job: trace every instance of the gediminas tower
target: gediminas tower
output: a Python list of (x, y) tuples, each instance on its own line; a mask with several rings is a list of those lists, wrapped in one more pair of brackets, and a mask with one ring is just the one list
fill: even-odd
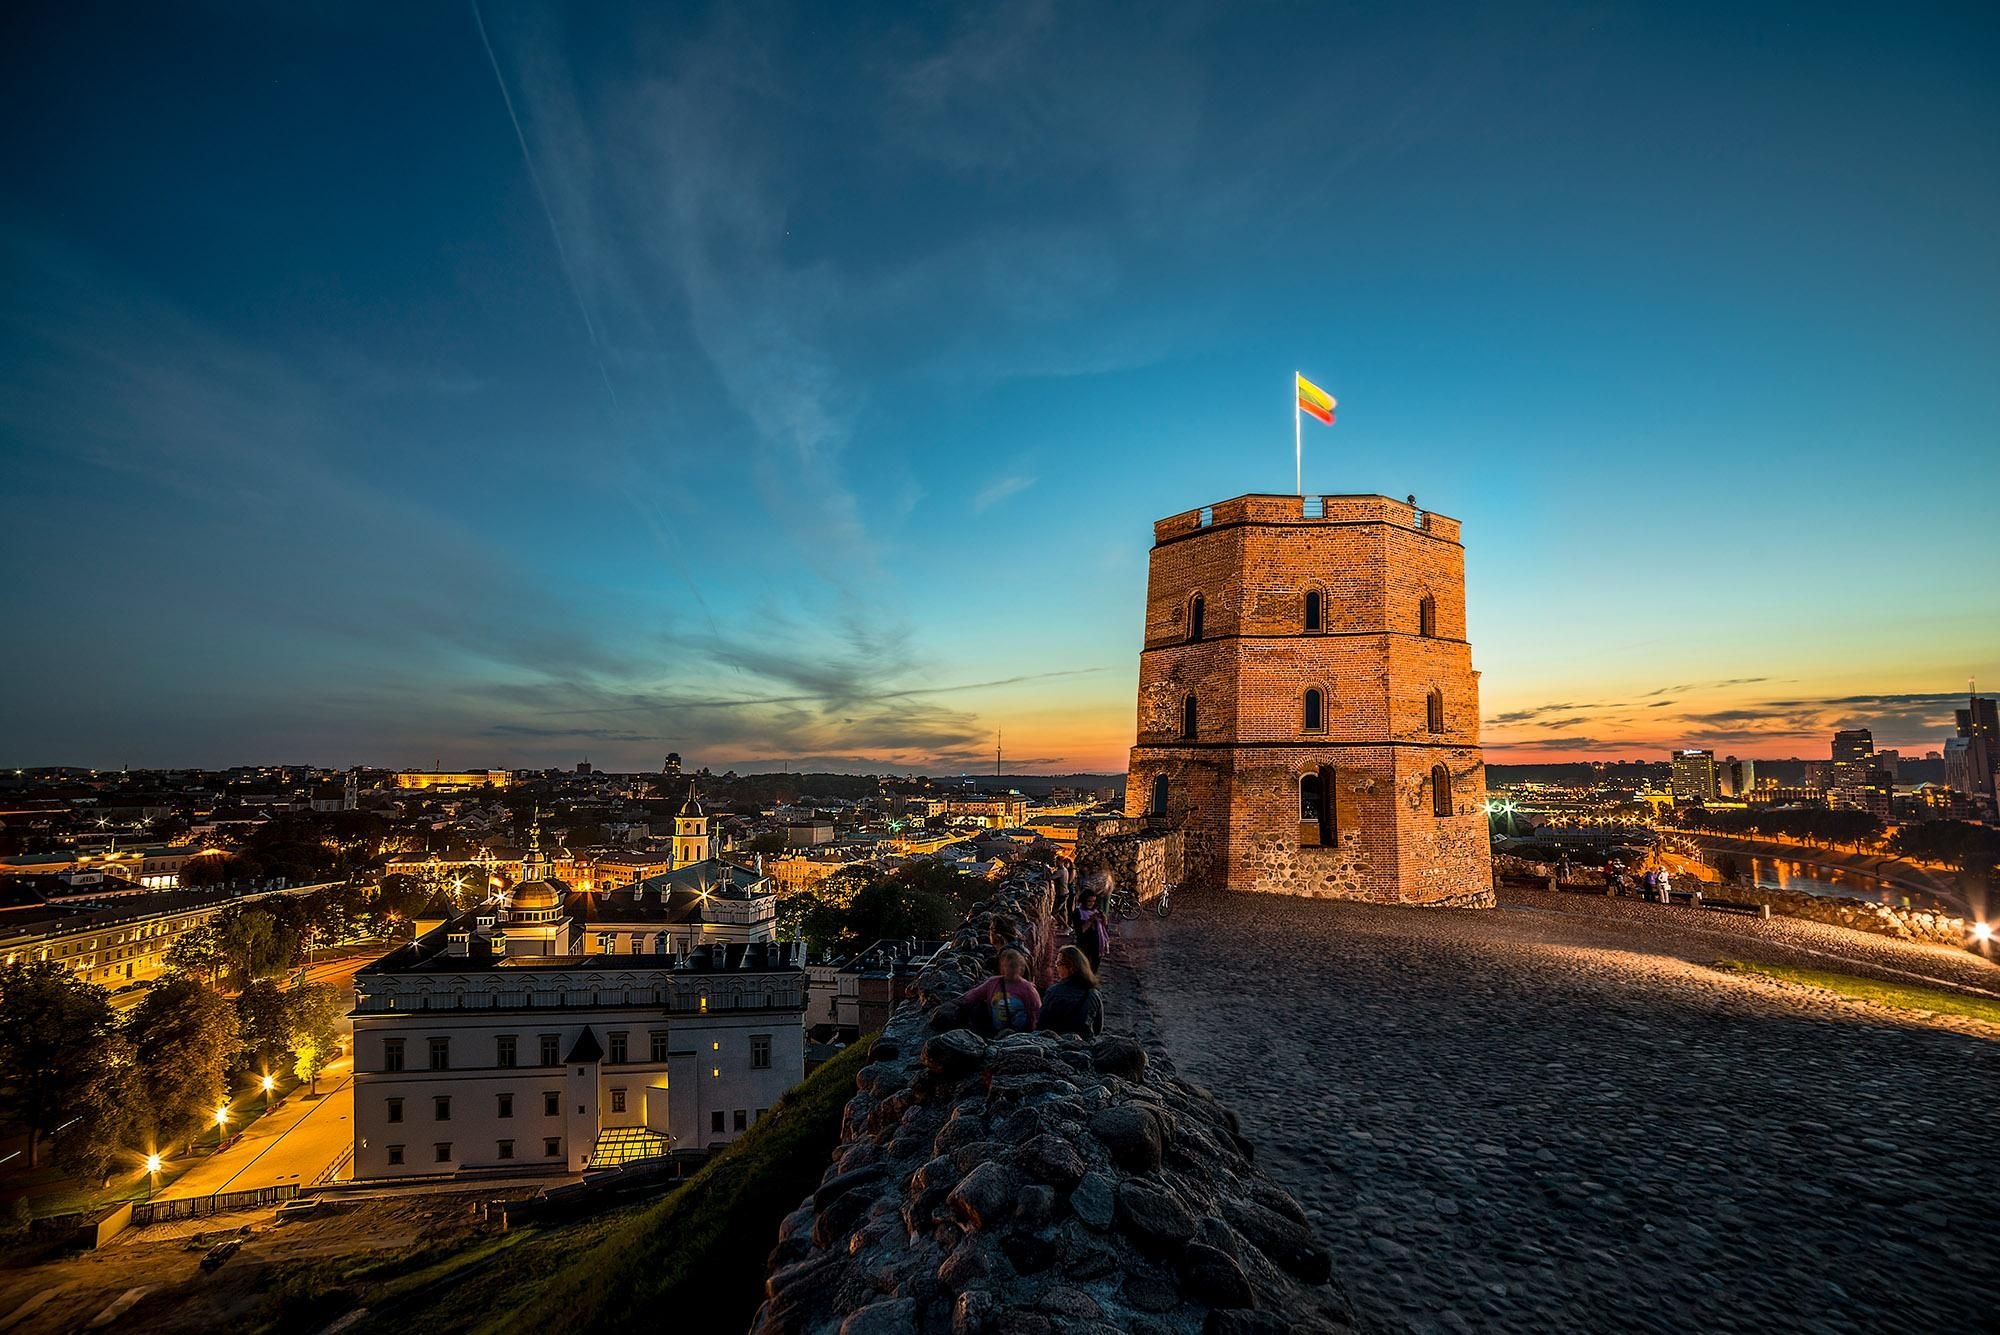
[(1159, 520), (1151, 553), (1135, 744), (1128, 777), (1127, 810), (1185, 831), (1188, 880), (1233, 889), (1408, 904), (1486, 906), (1493, 902), (1477, 687), (1466, 634), (1463, 550), (1458, 522), (1382, 496), (1249, 495)]

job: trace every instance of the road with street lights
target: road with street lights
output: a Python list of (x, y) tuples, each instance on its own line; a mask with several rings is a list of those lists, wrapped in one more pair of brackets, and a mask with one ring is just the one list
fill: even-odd
[[(256, 1119), (225, 1149), (199, 1160), (162, 1193), (162, 1198), (181, 1199), (288, 1184), (307, 1185), (342, 1157), (352, 1141), (352, 1099), (351, 1058), (344, 1056), (321, 1074), (319, 1096), (309, 1096), (303, 1088), (296, 1090), (268, 1115)], [(259, 1094), (246, 1101), (253, 1112)]]
[[(353, 1143), (351, 1050), (332, 1062), (320, 1075), (318, 1096), (297, 1088), (268, 1114), (249, 1122), (228, 1147), (198, 1160), (159, 1195), (163, 1199), (182, 1199), (289, 1184), (308, 1185), (345, 1156)], [(351, 1048), (351, 1022), (344, 1017), (353, 1004), (353, 974), (368, 959), (355, 958), (312, 965), (305, 972), (308, 981), (333, 985), (343, 992), (341, 1028), (344, 1046)], [(265, 1093), (254, 1092), (224, 1110), (234, 1124), (257, 1112)]]

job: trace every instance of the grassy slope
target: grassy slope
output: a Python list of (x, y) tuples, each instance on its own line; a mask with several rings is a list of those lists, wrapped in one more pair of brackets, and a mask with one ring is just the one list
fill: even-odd
[(1765, 963), (1722, 960), (1716, 966), (1732, 972), (1762, 975), (1786, 982), (1825, 989), (1851, 999), (1864, 1001), (1890, 1008), (1962, 1016), (2000, 1024), (2000, 1001), (1919, 985), (1888, 982), (1852, 974)]
[(781, 1099), (769, 1114), (666, 1199), (583, 1225), (553, 1230), (458, 1283), (439, 1276), (440, 1288), (427, 1294), (425, 1308), (398, 1305), (391, 1319), (406, 1330), (412, 1320), (427, 1331), (478, 1330), (533, 1333), (653, 1328), (670, 1318), (676, 1325), (703, 1330), (742, 1330), (762, 1298), (765, 1261), (775, 1242), (778, 1223), (816, 1187), (830, 1160), (843, 1110), (873, 1039), (865, 1037)]

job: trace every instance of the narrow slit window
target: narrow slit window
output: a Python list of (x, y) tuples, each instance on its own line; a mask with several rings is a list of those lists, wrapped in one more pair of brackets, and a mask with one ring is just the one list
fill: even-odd
[(1205, 598), (1200, 594), (1195, 594), (1189, 604), (1187, 638), (1189, 642), (1198, 642), (1203, 638), (1205, 627)]
[(1434, 816), (1447, 817), (1453, 814), (1451, 775), (1447, 767), (1441, 763), (1432, 768), (1431, 776)]
[(1334, 770), (1332, 766), (1322, 766), (1299, 777), (1299, 805), (1300, 843), (1305, 846), (1331, 847), (1337, 843)]
[(1325, 726), (1323, 693), (1316, 688), (1305, 691), (1303, 711), (1303, 727), (1305, 731), (1312, 732), (1323, 730)]
[(1444, 699), (1441, 689), (1433, 688), (1427, 696), (1426, 710), (1427, 730), (1433, 734), (1441, 734), (1445, 732)]
[(1322, 631), (1322, 597), (1319, 591), (1313, 590), (1306, 593), (1304, 603), (1304, 630), (1309, 633)]
[(1196, 696), (1190, 693), (1185, 699), (1183, 704), (1180, 735), (1183, 739), (1191, 741), (1196, 738), (1198, 729), (1198, 708)]
[(1419, 634), (1424, 637), (1433, 638), (1437, 636), (1436, 613), (1436, 602), (1433, 595), (1425, 594), (1421, 599), (1419, 605)]

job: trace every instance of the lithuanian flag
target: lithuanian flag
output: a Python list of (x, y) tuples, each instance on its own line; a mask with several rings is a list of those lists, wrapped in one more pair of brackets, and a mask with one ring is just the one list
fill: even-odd
[(1297, 403), (1300, 410), (1329, 425), (1335, 422), (1336, 399), (1296, 372)]

